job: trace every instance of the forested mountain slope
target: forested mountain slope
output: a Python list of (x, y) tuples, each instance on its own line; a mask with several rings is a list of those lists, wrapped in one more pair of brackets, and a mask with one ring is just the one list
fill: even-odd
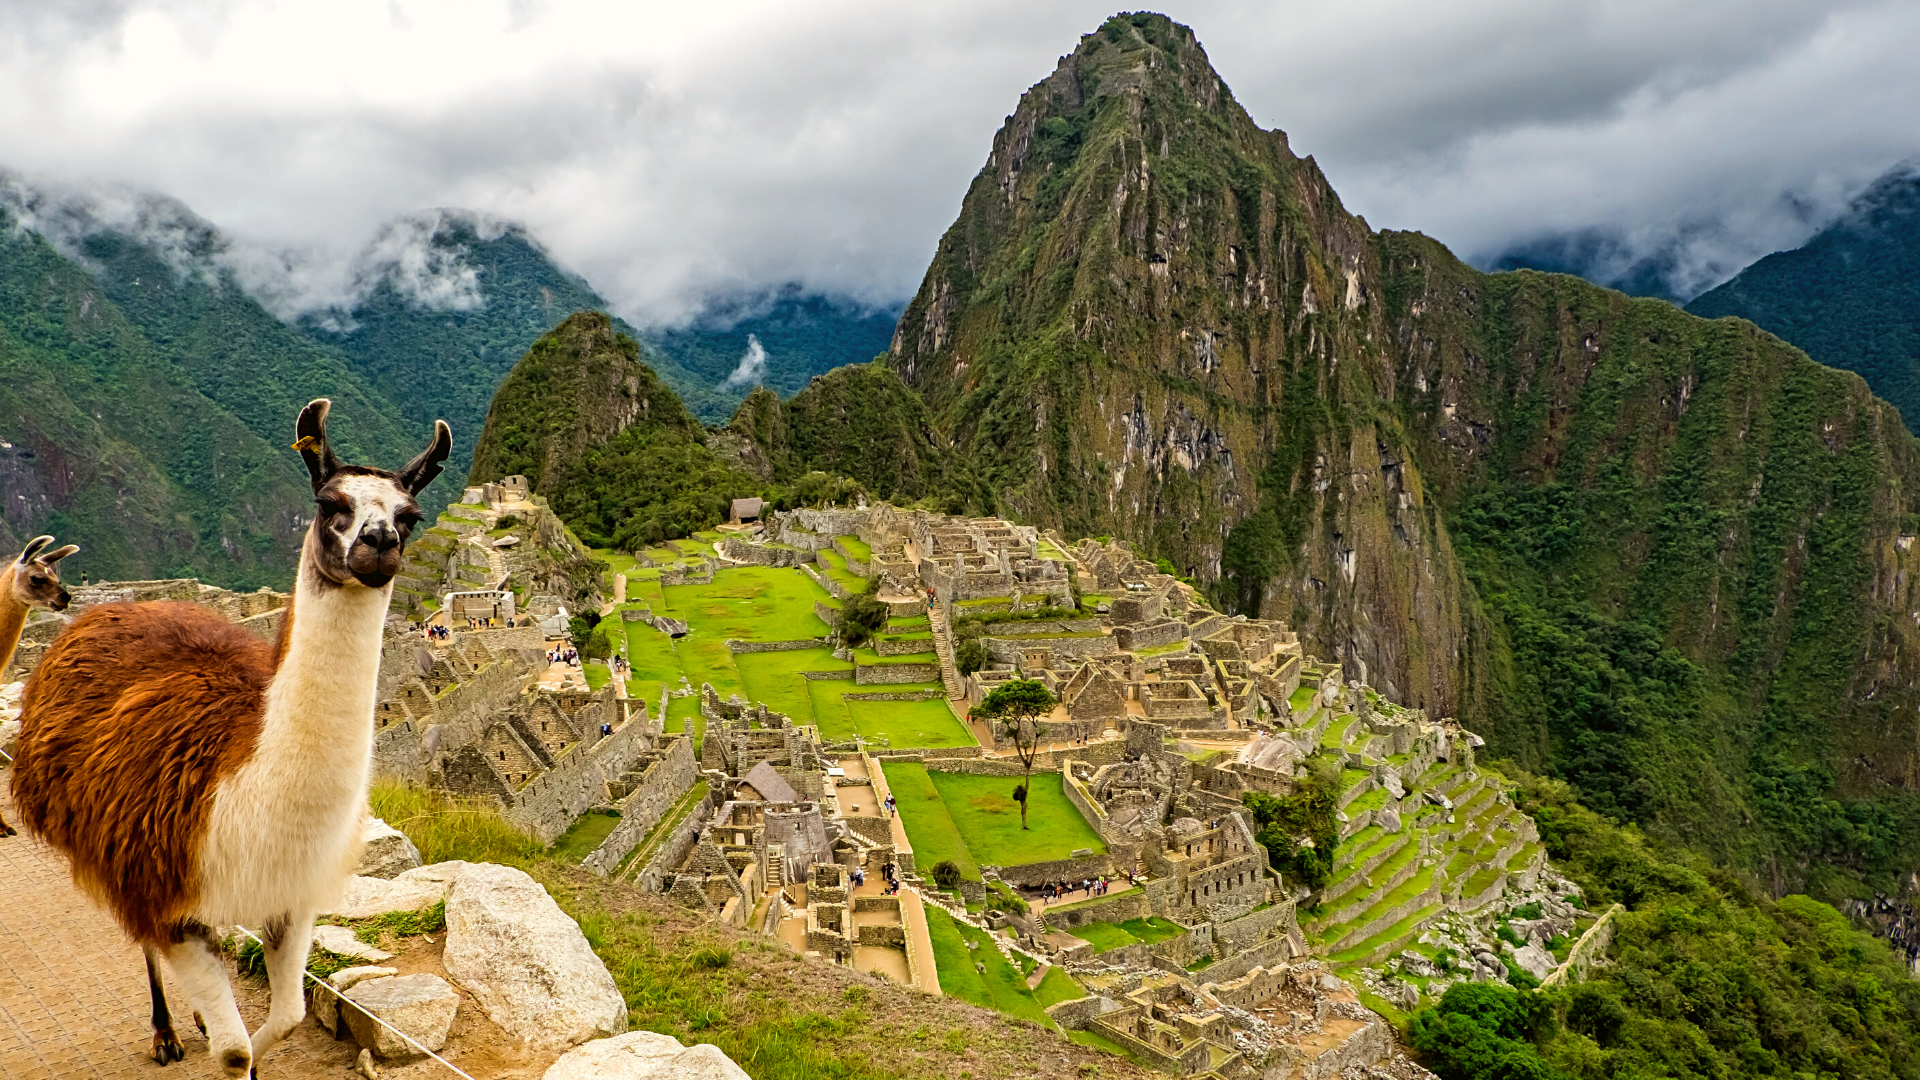
[(763, 386), (785, 399), (803, 390), (814, 377), (845, 365), (866, 363), (886, 350), (898, 318), (897, 310), (871, 308), (790, 285), (770, 293), (715, 297), (686, 327), (654, 329), (646, 337), (671, 366), (684, 371), (705, 392), (690, 397), (664, 368), (662, 372), (694, 413), (706, 424), (722, 424), (756, 386)]
[(1687, 310), (1706, 317), (1740, 316), (1800, 347), (1819, 362), (1863, 375), (1874, 392), (1899, 407), (1910, 428), (1920, 425), (1920, 163), (1909, 163), (1886, 174), (1855, 202), (1847, 215), (1796, 250), (1775, 253), (1756, 262), (1729, 281), (1689, 302)]
[(526, 475), (535, 492), (549, 497), (554, 510), (590, 545), (636, 549), (725, 519), (728, 498), (757, 494), (759, 482), (731, 468), (707, 446), (705, 431), (674, 393), (643, 360), (639, 344), (601, 311), (580, 311), (534, 343), (502, 383), (494, 397), (473, 460), (469, 483), (479, 483), (514, 474)]
[[(292, 554), (312, 509), (305, 468), (287, 445), (296, 409), (272, 408), (309, 387), (283, 384), (248, 364), (216, 370), (191, 363), (189, 344), (211, 324), (230, 317), (228, 349), (242, 350), (249, 321), (212, 303), (176, 322), (144, 327), (115, 301), (114, 292), (129, 297), (140, 312), (142, 293), (176, 290), (169, 274), (154, 282), (136, 273), (113, 290), (0, 212), (0, 508), (0, 548), (13, 553), (24, 538), (48, 531), (83, 548), (63, 569), (72, 578), (148, 578), (190, 574), (232, 586), (285, 585), (291, 580)], [(390, 461), (402, 461), (379, 417), (343, 407), (338, 410), (342, 455), (375, 452)], [(133, 257), (103, 248), (102, 257)], [(226, 401), (249, 410), (244, 419)]]
[(1345, 210), (1318, 167), (1246, 116), (1187, 28), (1147, 14), (1112, 18), (1025, 96), (999, 133), (896, 333), (887, 362), (922, 395), (984, 506), (1074, 534), (1115, 533), (1175, 562), (1236, 609), (1288, 619), (1320, 654), (1339, 657), (1398, 699), (1462, 719), (1491, 738), (1494, 752), (1571, 779), (1599, 808), (1749, 867), (1783, 890), (1835, 869), (1883, 875), (1920, 862), (1915, 675), (1913, 439), (1864, 384), (1739, 321), (1711, 322), (1558, 274), (1479, 274), (1418, 234), (1377, 233)]

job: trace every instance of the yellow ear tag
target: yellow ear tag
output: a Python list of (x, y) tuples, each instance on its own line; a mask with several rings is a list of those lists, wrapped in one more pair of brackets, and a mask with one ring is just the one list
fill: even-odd
[(312, 435), (301, 436), (301, 438), (292, 444), (292, 448), (301, 451), (313, 450), (317, 449), (321, 441)]

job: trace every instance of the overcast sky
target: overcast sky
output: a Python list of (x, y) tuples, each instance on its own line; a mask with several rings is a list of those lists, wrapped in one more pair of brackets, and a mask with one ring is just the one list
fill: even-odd
[[(523, 224), (637, 322), (673, 321), (714, 291), (798, 282), (880, 303), (908, 297), (1018, 95), (1113, 10), (1102, 3), (977, 0), (968, 4), (726, 1), (701, 4), (519, 0), (120, 3), (0, 0), (0, 165), (42, 186), (150, 188), (179, 198), (253, 252), (289, 252), (301, 303), (338, 300), (351, 259), (394, 217), (434, 206), (468, 207)], [(1419, 228), (1480, 261), (1542, 236), (1592, 228), (1643, 252), (1676, 247), (1683, 273), (1705, 286), (1768, 251), (1795, 245), (1887, 167), (1920, 154), (1920, 1), (1808, 4), (1758, 0), (1318, 0), (1280, 3), (1176, 3), (1163, 10), (1195, 28), (1221, 74), (1260, 124), (1286, 129), (1296, 152), (1315, 154), (1348, 205), (1376, 227)]]

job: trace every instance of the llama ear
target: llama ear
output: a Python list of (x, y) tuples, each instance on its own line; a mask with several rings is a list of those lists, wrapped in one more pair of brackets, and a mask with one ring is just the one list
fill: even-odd
[(400, 470), (394, 479), (411, 494), (418, 495), (441, 473), (443, 464), (450, 454), (452, 442), (450, 426), (443, 420), (436, 420), (433, 439), (429, 446)]
[(330, 399), (320, 398), (312, 401), (303, 409), (296, 423), (296, 439), (292, 447), (299, 450), (308, 469), (313, 490), (317, 494), (341, 466), (326, 439), (326, 421), (331, 405)]
[(19, 557), (19, 562), (25, 564), (31, 562), (39, 552), (55, 541), (52, 535), (43, 535), (35, 538), (28, 543)]
[(41, 565), (50, 568), (65, 558), (77, 553), (80, 549), (78, 545), (70, 544), (40, 556), (36, 561)]

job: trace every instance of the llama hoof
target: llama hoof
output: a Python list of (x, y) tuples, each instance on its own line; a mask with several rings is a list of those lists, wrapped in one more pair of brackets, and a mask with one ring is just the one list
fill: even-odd
[(162, 1066), (185, 1059), (184, 1049), (173, 1030), (169, 1029), (154, 1031), (151, 1049), (151, 1057), (158, 1064)]
[(193, 1019), (196, 1027), (203, 1036), (206, 1034), (206, 1025), (204, 1020), (200, 1013), (196, 1011), (193, 1015)]
[(0, 821), (0, 837), (11, 837), (17, 835), (17, 830), (11, 826)]

